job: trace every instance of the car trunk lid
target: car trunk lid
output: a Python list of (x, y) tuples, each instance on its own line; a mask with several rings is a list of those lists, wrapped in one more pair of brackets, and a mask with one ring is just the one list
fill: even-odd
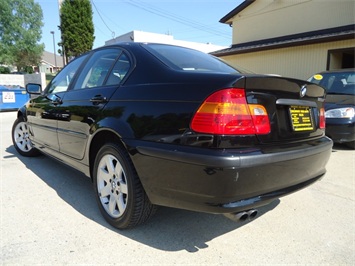
[(238, 81), (239, 86), (243, 81), (248, 104), (259, 104), (264, 106), (268, 113), (271, 129), (269, 134), (256, 135), (258, 139), (261, 143), (279, 142), (296, 141), (304, 139), (315, 138), (324, 134), (324, 129), (320, 128), (321, 119), (320, 114), (324, 104), (325, 94), (324, 89), (320, 86), (301, 80), (286, 78), (275, 76), (261, 76), (256, 75), (252, 76), (247, 76), (243, 79)]

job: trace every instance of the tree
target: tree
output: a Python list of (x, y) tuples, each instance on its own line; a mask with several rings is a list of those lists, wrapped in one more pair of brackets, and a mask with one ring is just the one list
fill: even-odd
[(60, 45), (62, 47), (61, 51), (61, 55), (65, 56), (67, 62), (68, 62), (68, 58), (77, 56), (92, 49), (94, 40), (94, 26), (92, 18), (92, 8), (90, 0), (64, 0), (61, 6), (60, 13), (60, 18), (61, 20), (60, 27), (62, 38)]
[(34, 2), (34, 0), (0, 0), (0, 63), (13, 65), (17, 66), (19, 72), (27, 66), (39, 65), (44, 49), (44, 44), (39, 44), (40, 38), (41, 40), (43, 21), (42, 23), (43, 15), (42, 10), (39, 4)]

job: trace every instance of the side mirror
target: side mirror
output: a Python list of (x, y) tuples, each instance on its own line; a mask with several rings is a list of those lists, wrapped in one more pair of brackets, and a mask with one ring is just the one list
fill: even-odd
[(42, 88), (40, 84), (28, 83), (26, 86), (26, 91), (30, 94), (41, 94), (42, 92)]

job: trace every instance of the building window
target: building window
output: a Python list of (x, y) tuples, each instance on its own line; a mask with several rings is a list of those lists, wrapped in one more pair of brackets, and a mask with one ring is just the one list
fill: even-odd
[(341, 69), (350, 68), (355, 68), (354, 60), (355, 52), (354, 54), (355, 48), (355, 47), (351, 48), (339, 49), (334, 50), (330, 50), (328, 51), (327, 64), (327, 70)]

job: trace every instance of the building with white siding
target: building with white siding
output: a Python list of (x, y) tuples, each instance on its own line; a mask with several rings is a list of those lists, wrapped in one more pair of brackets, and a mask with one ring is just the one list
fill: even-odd
[(34, 71), (37, 72), (46, 73), (50, 73), (54, 74), (56, 73), (63, 68), (63, 57), (59, 55), (46, 51), (44, 51), (42, 55), (42, 57), (40, 63), (38, 67), (34, 67)]
[(191, 42), (173, 39), (175, 38), (171, 35), (147, 32), (134, 30), (132, 31), (105, 42), (105, 45), (109, 45), (114, 44), (120, 42), (144, 42), (159, 43), (175, 45), (190, 48), (201, 51), (207, 53), (211, 53), (211, 52), (227, 48), (226, 46), (214, 45), (210, 43), (203, 43)]
[(239, 65), (257, 73), (268, 73), (297, 78), (306, 79), (313, 74), (320, 71), (347, 68), (354, 68), (355, 34), (355, 0), (328, 1), (314, 0), (295, 0), (291, 1), (281, 0), (265, 0), (261, 1), (251, 0), (246, 0), (219, 21), (233, 27), (233, 42), (231, 47), (211, 53), (222, 58), (235, 66)]

